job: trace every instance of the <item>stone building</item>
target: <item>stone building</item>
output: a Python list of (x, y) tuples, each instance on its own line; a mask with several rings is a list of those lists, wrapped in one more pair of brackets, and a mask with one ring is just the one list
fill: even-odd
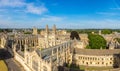
[(88, 66), (103, 67), (118, 67), (120, 65), (118, 61), (120, 60), (120, 58), (117, 56), (120, 55), (120, 49), (116, 49), (112, 50), (106, 49), (102, 50), (96, 49), (80, 49), (76, 48), (74, 51), (73, 63), (77, 64), (78, 65)]
[(7, 39), (7, 36), (5, 34), (1, 33), (0, 36), (0, 48), (5, 48)]
[(37, 28), (34, 27), (33, 30), (33, 35), (37, 35), (38, 33)]
[[(36, 34), (36, 30), (35, 28), (35, 32), (33, 31), (35, 34), (15, 34), (13, 38), (12, 49), (13, 47), (14, 54), (14, 58), (23, 66), (26, 71), (58, 71), (60, 66), (64, 66), (67, 64), (71, 64), (73, 63), (80, 66), (82, 65), (85, 66), (104, 67), (120, 67), (120, 49), (115, 49), (113, 48), (115, 47), (109, 47), (113, 49), (93, 49), (95, 50), (89, 49), (85, 49), (86, 45), (88, 45), (88, 41), (87, 34), (83, 34), (79, 35), (81, 39), (82, 40), (70, 40), (70, 34), (63, 30), (57, 30), (55, 24), (52, 29), (49, 29), (48, 24), (43, 32), (42, 30), (41, 33), (42, 34)], [(104, 36), (104, 38), (108, 39), (109, 37)], [(112, 40), (111, 36), (110, 37)], [(109, 39), (108, 42), (110, 41)]]
[(17, 61), (21, 63), (21, 64), (24, 68), (26, 71), (58, 71), (58, 67), (60, 66), (64, 66), (65, 63), (70, 63), (72, 62), (72, 58), (71, 51), (72, 47), (70, 46), (72, 46), (71, 42), (73, 41), (70, 41), (66, 42), (56, 46), (54, 46), (51, 48), (47, 48), (43, 50), (36, 48), (31, 49), (30, 47), (30, 49), (25, 45), (24, 51), (16, 50), (16, 45), (17, 44), (13, 45), (14, 49), (14, 55), (15, 55), (14, 57)]

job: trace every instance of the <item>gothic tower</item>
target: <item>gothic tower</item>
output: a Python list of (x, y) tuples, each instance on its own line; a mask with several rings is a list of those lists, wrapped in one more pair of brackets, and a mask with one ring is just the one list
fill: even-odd
[(49, 30), (48, 25), (46, 25), (45, 34), (45, 40), (46, 44), (45, 48), (49, 47)]
[(37, 28), (34, 27), (33, 30), (33, 35), (37, 35)]
[(49, 33), (48, 25), (46, 25), (46, 35), (50, 34)]
[(53, 34), (56, 34), (56, 25), (54, 25), (53, 28)]
[(55, 47), (56, 43), (56, 25), (54, 25), (52, 30), (53, 40), (53, 44)]

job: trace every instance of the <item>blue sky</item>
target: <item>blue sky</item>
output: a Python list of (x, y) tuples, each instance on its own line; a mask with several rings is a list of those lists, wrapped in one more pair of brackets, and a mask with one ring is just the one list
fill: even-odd
[(47, 23), (51, 29), (52, 25), (53, 27), (53, 24), (56, 24), (58, 28), (69, 28), (80, 29), (95, 28), (99, 29), (103, 28), (120, 29), (120, 0), (0, 0), (0, 28), (32, 28), (33, 26), (39, 28), (44, 28)]

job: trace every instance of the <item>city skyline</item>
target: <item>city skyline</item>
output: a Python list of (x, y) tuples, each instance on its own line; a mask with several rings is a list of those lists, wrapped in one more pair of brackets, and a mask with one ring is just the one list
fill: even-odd
[(44, 28), (46, 25), (47, 23), (51, 28), (55, 23), (58, 28), (63, 28), (80, 29), (88, 29), (92, 28), (99, 29), (107, 28), (114, 29), (119, 29), (120, 27), (120, 0), (63, 0), (65, 1), (59, 0), (60, 1), (54, 0), (49, 1), (47, 0), (10, 0), (0, 0), (0, 28), (31, 28), (34, 26), (38, 28)]

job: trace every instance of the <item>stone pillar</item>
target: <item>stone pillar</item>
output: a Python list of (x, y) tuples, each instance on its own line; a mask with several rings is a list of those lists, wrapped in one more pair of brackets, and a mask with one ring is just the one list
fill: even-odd
[(15, 56), (16, 50), (16, 45), (14, 43), (14, 46), (12, 42), (13, 51)]
[(51, 70), (49, 71), (52, 71), (52, 56), (50, 56), (50, 62)]
[(19, 43), (20, 49), (21, 52), (21, 41), (19, 39), (20, 45)]
[(25, 61), (27, 64), (27, 57), (26, 53), (27, 45), (24, 45), (24, 55)]
[(54, 49), (52, 49), (52, 57), (54, 54)]
[(63, 50), (62, 54), (63, 52), (63, 62), (65, 62), (65, 47), (67, 46), (63, 46), (62, 48)]
[(32, 56), (30, 56), (30, 66), (32, 69)]
[(58, 47), (57, 49), (57, 66), (59, 66), (58, 62), (59, 64), (59, 58)]

